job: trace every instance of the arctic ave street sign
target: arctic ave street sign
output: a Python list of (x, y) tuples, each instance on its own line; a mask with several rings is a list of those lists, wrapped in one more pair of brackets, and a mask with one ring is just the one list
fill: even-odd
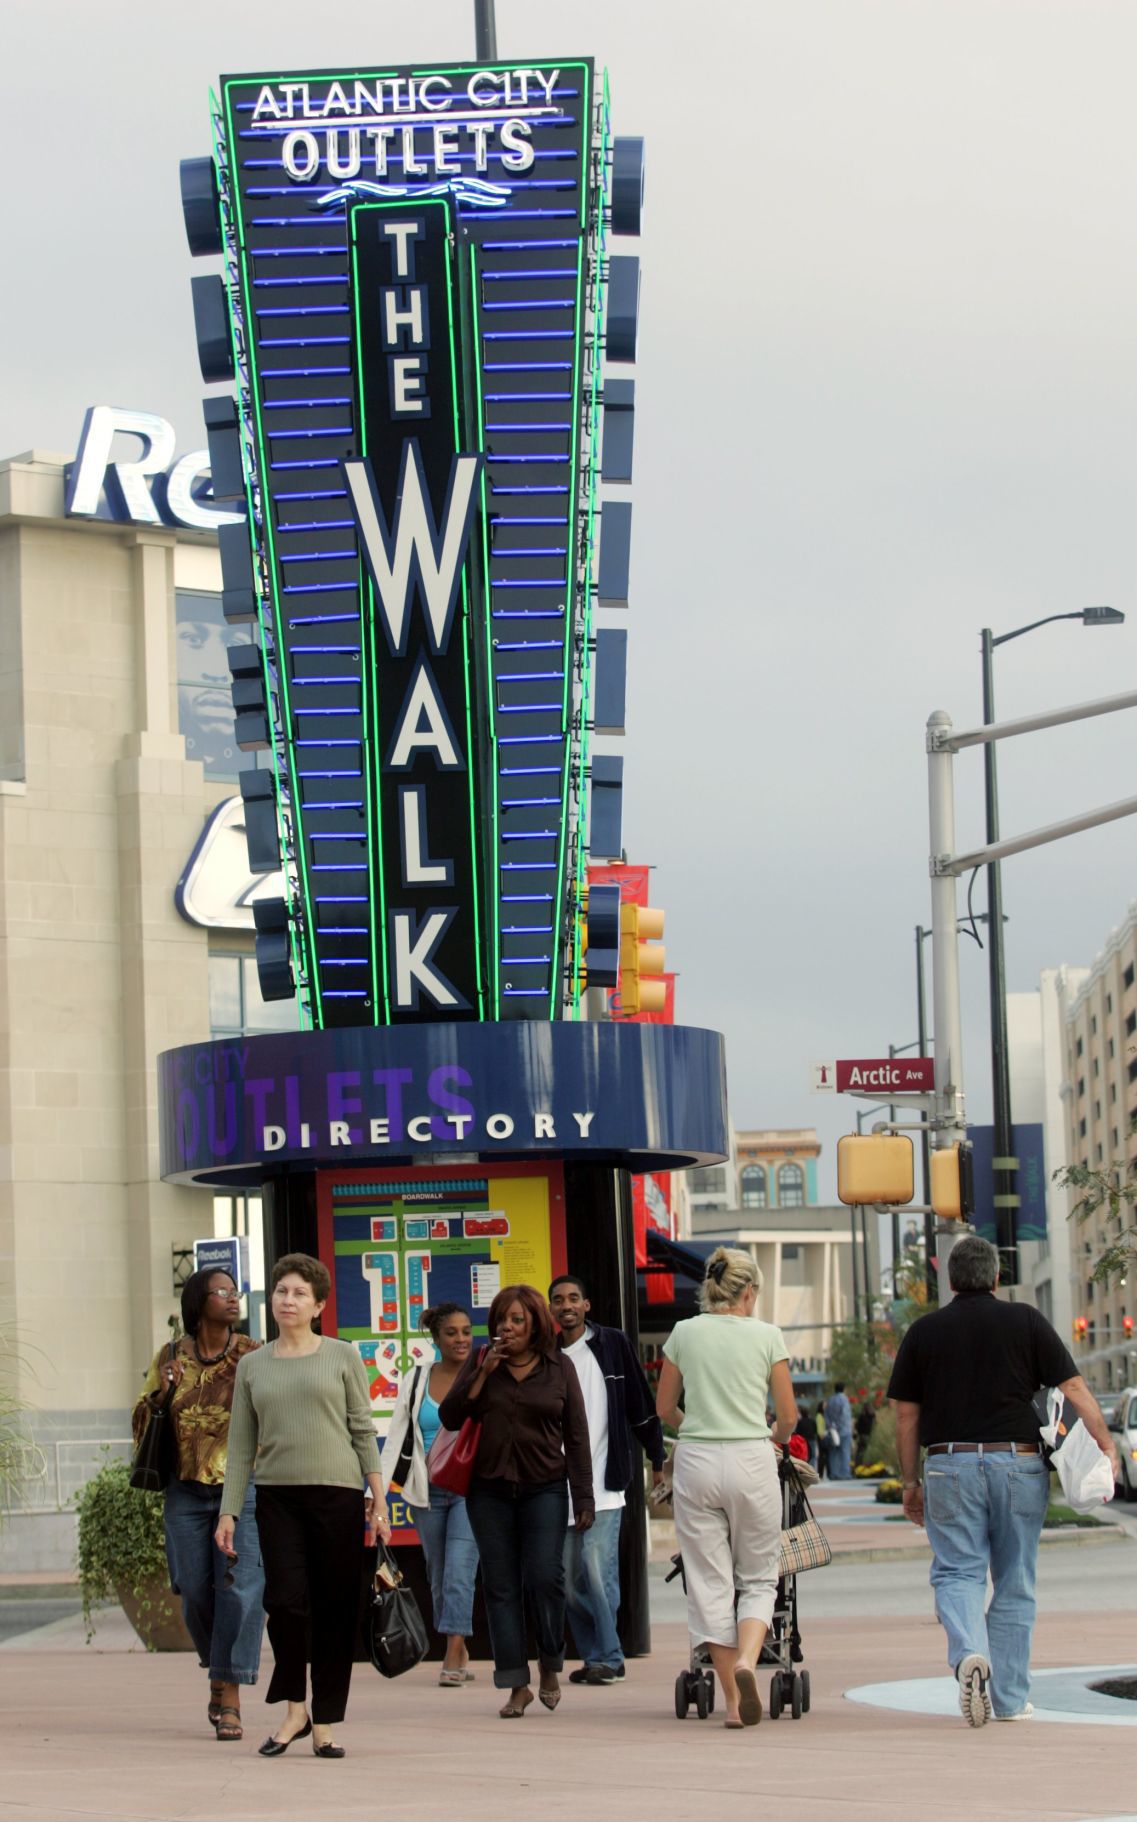
[(889, 1096), (931, 1092), (934, 1088), (934, 1058), (896, 1058), (823, 1061), (812, 1065), (812, 1087), (815, 1092), (843, 1092), (870, 1091)]

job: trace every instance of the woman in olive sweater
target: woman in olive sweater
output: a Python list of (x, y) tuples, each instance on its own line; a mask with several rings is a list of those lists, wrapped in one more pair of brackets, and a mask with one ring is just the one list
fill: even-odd
[[(264, 1757), (280, 1756), (293, 1740), (312, 1734), (315, 1756), (332, 1760), (346, 1755), (331, 1739), (332, 1725), (345, 1716), (360, 1599), (364, 1545), (390, 1536), (365, 1371), (354, 1347), (312, 1331), (331, 1290), (327, 1267), (305, 1254), (281, 1257), (273, 1269), (272, 1309), (280, 1337), (241, 1362), (236, 1378), (221, 1515), (215, 1535), (219, 1550), (236, 1557), (235, 1533), (254, 1459), (256, 1463), (256, 1516), (265, 1573), (264, 1601), (275, 1665), (266, 1701), (287, 1701), (286, 1720), (258, 1749)], [(307, 1628), (311, 1634), (312, 1718), (305, 1709)], [(365, 1476), (372, 1496), (365, 1515), (361, 1483)]]

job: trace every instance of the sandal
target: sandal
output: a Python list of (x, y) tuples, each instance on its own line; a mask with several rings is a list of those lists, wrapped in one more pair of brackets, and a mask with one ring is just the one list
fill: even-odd
[[(216, 1728), (216, 1736), (219, 1741), (236, 1742), (243, 1739), (243, 1730), (239, 1708), (229, 1705), (221, 1705)], [(235, 1718), (226, 1720), (226, 1716)]]
[(560, 1702), (562, 1693), (559, 1683), (554, 1682), (552, 1686), (547, 1687), (543, 1676), (539, 1690), (539, 1698), (542, 1704), (550, 1711), (554, 1711)]
[(208, 1721), (211, 1726), (216, 1727), (220, 1714), (220, 1699), (224, 1686), (222, 1682), (211, 1681), (209, 1685), (209, 1700), (207, 1712)]
[(510, 1698), (504, 1706), (498, 1711), (501, 1718), (519, 1718), (523, 1717), (527, 1708), (533, 1701), (532, 1691), (528, 1687), (515, 1691), (511, 1691)]

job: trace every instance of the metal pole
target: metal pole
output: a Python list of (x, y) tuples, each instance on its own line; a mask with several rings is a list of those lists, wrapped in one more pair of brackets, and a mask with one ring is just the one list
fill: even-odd
[[(959, 972), (956, 886), (954, 878), (931, 874), (933, 965), (933, 1008), (936, 1082), (934, 1096), (937, 1127), (934, 1140), (937, 1148), (965, 1142), (962, 1037)], [(931, 860), (953, 853), (954, 841), (953, 760), (948, 752), (937, 751), (933, 744), (935, 736), (953, 725), (946, 711), (935, 711), (928, 720), (929, 836)], [(946, 1263), (957, 1223), (937, 1224), (937, 1244), (939, 1300), (942, 1307), (952, 1298)]]
[(475, 52), (477, 60), (482, 63), (495, 62), (497, 58), (495, 0), (475, 0), (475, 33), (476, 37)]
[[(919, 1054), (925, 1057), (928, 1053), (928, 1039), (926, 1019), (926, 1002), (923, 945), (928, 933), (922, 926), (916, 926), (917, 999), (917, 1023)], [(925, 1260), (925, 1279), (929, 1297), (935, 1292), (935, 1282), (933, 1260), (935, 1245), (934, 1217), (929, 1211), (924, 1214)], [(930, 1210), (931, 1193), (930, 1184), (930, 1136), (926, 1124), (921, 1134), (923, 1203)]]
[[(1014, 1153), (1007, 1019), (1001, 862), (995, 861), (987, 868), (988, 951), (993, 1124), (993, 1202), (997, 1244), (1001, 1255), (1001, 1279), (1006, 1284), (1018, 1283), (1016, 1213), (1019, 1203), (1017, 1188), (1018, 1161)], [(984, 748), (986, 843), (993, 846), (999, 839), (999, 827), (995, 741), (988, 741)], [(983, 721), (987, 727), (995, 721), (993, 693), (993, 632), (988, 628), (981, 633)]]
[(856, 1207), (850, 1207), (851, 1258), (852, 1270), (853, 1318), (855, 1323), (859, 1318), (859, 1308), (860, 1292), (857, 1250), (858, 1244), (856, 1226)]
[[(894, 1205), (891, 1214), (892, 1279), (894, 1302), (899, 1300), (900, 1231), (899, 1211)], [(890, 1123), (896, 1123), (896, 1105), (890, 1105), (888, 1110)], [(898, 1054), (898, 1048), (890, 1042), (889, 1049), (890, 1061)]]
[(863, 1273), (865, 1288), (865, 1321), (871, 1324), (873, 1317), (873, 1285), (871, 1267), (871, 1254), (868, 1223), (869, 1208), (862, 1206)]

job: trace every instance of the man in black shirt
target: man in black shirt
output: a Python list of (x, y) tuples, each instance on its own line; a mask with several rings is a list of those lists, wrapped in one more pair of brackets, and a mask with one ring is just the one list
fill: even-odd
[[(947, 1634), (949, 1660), (957, 1677), (961, 1711), (971, 1726), (1029, 1718), (1029, 1660), (1035, 1613), (1035, 1571), (1039, 1539), (1048, 1501), (1049, 1471), (1041, 1452), (1039, 1419), (1031, 1401), (1041, 1387), (1057, 1386), (1117, 1470), (1116, 1454), (1096, 1400), (1052, 1326), (1031, 1305), (1000, 1302), (995, 1295), (999, 1261), (995, 1247), (970, 1233), (955, 1244), (947, 1262), (954, 1300), (912, 1324), (898, 1351), (888, 1390), (896, 1414), (905, 1516), (926, 1527), (934, 1555), (931, 1576), (938, 1617)], [(920, 1446), (927, 1450), (922, 1486), (919, 1477)], [(994, 1590), (985, 1612), (988, 1571)]]

